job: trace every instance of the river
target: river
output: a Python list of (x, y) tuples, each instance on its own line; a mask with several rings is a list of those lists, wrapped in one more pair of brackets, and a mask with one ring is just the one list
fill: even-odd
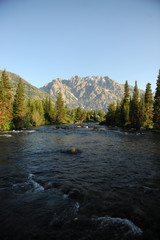
[(160, 239), (160, 134), (149, 132), (127, 132), (117, 129), (113, 129), (95, 124), (82, 124), (80, 128), (78, 125), (71, 125), (67, 128), (61, 126), (56, 128), (56, 126), (45, 126), (27, 129), (22, 131), (13, 131), (0, 133), (0, 239), (11, 240), (31, 239), (78, 240), (120, 240), (135, 240), (139, 239), (156, 240)]

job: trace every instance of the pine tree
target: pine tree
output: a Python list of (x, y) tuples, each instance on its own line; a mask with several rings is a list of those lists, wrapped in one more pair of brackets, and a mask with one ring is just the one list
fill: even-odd
[(151, 127), (149, 128), (153, 127), (153, 97), (151, 88), (151, 84), (149, 82), (146, 86), (145, 97), (145, 104), (146, 112), (145, 116), (146, 116), (145, 122), (145, 126), (147, 127)]
[(137, 84), (137, 81), (135, 81), (135, 85), (133, 95), (133, 97), (131, 101), (130, 108), (130, 117), (132, 126), (138, 129), (140, 127), (139, 122), (139, 92)]
[(113, 102), (109, 104), (107, 113), (106, 118), (106, 125), (116, 126), (115, 125), (115, 118), (116, 108), (116, 104), (117, 103)]
[(146, 116), (146, 111), (145, 102), (145, 98), (144, 94), (142, 94), (140, 99), (139, 106), (139, 126), (142, 127), (143, 127), (145, 122)]
[(7, 75), (6, 71), (5, 69), (2, 73), (0, 84), (0, 130), (9, 130), (12, 126), (12, 121), (13, 115), (12, 117), (13, 112), (12, 105), (12, 88), (9, 83), (9, 79)]
[(129, 91), (129, 87), (128, 82), (126, 79), (124, 90), (124, 103), (127, 104), (125, 103), (129, 104), (129, 98), (130, 96)]
[[(117, 126), (121, 126), (122, 124), (122, 109), (121, 102), (120, 104), (118, 100), (117, 102), (115, 114), (115, 125)], [(123, 98), (122, 102), (124, 100)]]
[(85, 110), (82, 112), (81, 118), (81, 122), (87, 121), (86, 120), (86, 118), (87, 114)]
[(82, 110), (80, 106), (76, 109), (76, 116), (75, 114), (76, 120), (76, 121), (80, 121), (81, 119), (82, 114)]
[(31, 125), (34, 126), (40, 126), (44, 124), (44, 112), (42, 102), (41, 100), (33, 100), (31, 103)]
[(53, 121), (53, 111), (54, 113), (53, 107), (51, 102), (51, 98), (46, 97), (45, 101), (43, 101), (43, 106), (45, 117), (46, 123), (52, 123)]
[(65, 115), (64, 100), (63, 102), (62, 94), (63, 93), (59, 92), (56, 103), (55, 104), (54, 114), (56, 123), (63, 123)]
[(3, 126), (5, 122), (5, 114), (6, 110), (5, 105), (5, 90), (3, 80), (1, 80), (0, 83), (0, 130), (3, 130)]
[(19, 129), (25, 127), (25, 116), (26, 112), (25, 103), (25, 95), (23, 86), (22, 81), (22, 80), (20, 77), (18, 84), (15, 96), (14, 95), (13, 110), (14, 119), (13, 120), (16, 128)]
[(159, 76), (158, 74), (157, 84), (156, 91), (154, 99), (154, 116), (153, 114), (154, 127), (160, 129), (160, 69), (159, 72)]
[(65, 105), (65, 116), (64, 120), (65, 122), (70, 123), (72, 122), (73, 124), (74, 120), (72, 117), (72, 113), (70, 109), (69, 109), (67, 105)]
[(32, 101), (29, 97), (29, 99), (25, 101), (25, 107), (26, 111), (25, 118), (25, 122), (26, 126), (32, 126)]
[(72, 109), (71, 112), (71, 118), (74, 123), (76, 120), (75, 118), (76, 114), (76, 110), (74, 109)]
[(124, 95), (124, 99), (122, 109), (122, 120), (123, 126), (125, 126), (129, 124), (130, 122), (130, 109), (129, 94), (129, 87), (128, 82), (127, 80), (125, 84)]

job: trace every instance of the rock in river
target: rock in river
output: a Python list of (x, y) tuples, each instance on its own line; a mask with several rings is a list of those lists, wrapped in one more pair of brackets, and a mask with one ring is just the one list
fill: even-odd
[(61, 153), (75, 154), (81, 153), (82, 152), (78, 149), (76, 148), (72, 148), (70, 149), (62, 150)]

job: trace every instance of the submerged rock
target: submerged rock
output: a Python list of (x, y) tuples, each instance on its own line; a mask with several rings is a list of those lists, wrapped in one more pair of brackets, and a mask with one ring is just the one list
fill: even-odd
[(72, 148), (70, 149), (62, 150), (61, 153), (75, 154), (81, 153), (81, 151), (77, 148)]

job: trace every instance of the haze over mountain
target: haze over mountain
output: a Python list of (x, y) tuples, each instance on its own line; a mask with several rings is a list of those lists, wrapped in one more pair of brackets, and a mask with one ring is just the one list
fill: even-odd
[[(80, 76), (74, 76), (68, 80), (64, 80), (60, 78), (55, 79), (51, 82), (47, 83), (44, 87), (40, 88), (48, 93), (52, 96), (57, 97), (59, 91), (61, 91), (64, 100), (68, 107), (75, 107), (80, 106), (85, 109), (100, 109), (106, 111), (107, 107), (112, 101), (116, 101), (122, 97), (124, 93), (124, 85), (120, 84), (108, 77), (96, 76), (90, 76), (81, 78)], [(135, 87), (130, 86), (130, 90), (131, 96)], [(140, 94), (144, 91), (140, 90)]]

